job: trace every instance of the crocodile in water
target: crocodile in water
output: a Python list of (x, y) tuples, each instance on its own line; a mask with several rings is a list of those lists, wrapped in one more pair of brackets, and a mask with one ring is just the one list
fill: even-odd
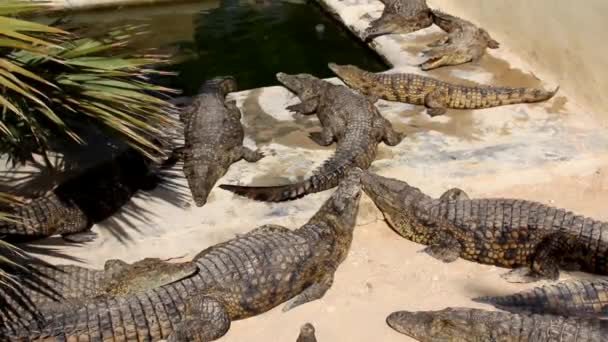
[(241, 121), (241, 112), (236, 105), (235, 101), (226, 101), (225, 97), (228, 93), (237, 90), (236, 80), (229, 76), (222, 76), (206, 81), (191, 104), (183, 110), (180, 119), (184, 122), (185, 147), (180, 150), (184, 163), (183, 169), (196, 206), (200, 207), (205, 204), (210, 193), (215, 184), (227, 171), (232, 164), (242, 159), (254, 163), (263, 157), (262, 153), (243, 146), (244, 130)]
[(462, 109), (479, 109), (519, 103), (528, 103), (544, 101), (554, 96), (559, 87), (552, 91), (530, 88), (520, 88), (485, 86), (468, 86), (453, 84), (428, 77), (415, 74), (403, 73), (374, 73), (363, 70), (353, 65), (339, 65), (331, 63), (330, 68), (345, 84), (367, 96), (374, 102), (378, 99), (408, 103), (416, 105), (423, 105), (427, 107), (427, 113), (431, 116), (443, 115), (447, 108)]
[(365, 41), (369, 41), (377, 37), (388, 34), (405, 34), (417, 31), (432, 25), (433, 21), (431, 11), (428, 7), (425, 0), (379, 0), (385, 5), (381, 17), (371, 22), (369, 27), (362, 33), (361, 38)]
[(391, 123), (381, 116), (377, 108), (366, 98), (341, 85), (334, 85), (308, 74), (289, 75), (284, 73), (278, 73), (277, 78), (282, 84), (297, 95), (302, 102), (288, 107), (288, 109), (305, 115), (316, 114), (323, 128), (321, 132), (311, 133), (310, 138), (321, 146), (328, 146), (336, 141), (337, 147), (333, 156), (329, 159), (309, 178), (299, 183), (276, 186), (241, 186), (223, 184), (219, 187), (256, 200), (277, 202), (296, 199), (312, 193), (323, 191), (337, 186), (339, 181), (349, 169), (356, 166), (364, 169), (368, 168), (375, 158), (378, 144), (382, 141), (389, 146), (395, 146), (403, 139), (403, 135), (393, 130)]
[(608, 321), (593, 319), (570, 318), (558, 316), (544, 315), (526, 315), (467, 308), (447, 308), (439, 311), (420, 311), (416, 312), (398, 311), (391, 313), (386, 320), (388, 325), (396, 331), (422, 342), (453, 341), (463, 342), (490, 341), (513, 342), (547, 342), (551, 341), (568, 342), (606, 342), (608, 338)]
[(479, 297), (472, 300), (476, 302), (491, 304), (502, 310), (517, 313), (544, 313), (564, 316), (597, 317), (608, 318), (608, 280), (602, 279), (596, 279), (592, 280), (573, 280), (547, 285), (529, 290), (506, 296), (493, 296)]
[(334, 273), (347, 255), (352, 241), (361, 192), (358, 177), (346, 176), (337, 189), (314, 216), (299, 229), (293, 230), (278, 225), (266, 225), (207, 249), (194, 259), (198, 269), (195, 274), (173, 283), (138, 294), (90, 302), (86, 306), (75, 309), (69, 305), (64, 311), (56, 309), (43, 314), (43, 321), (30, 320), (2, 328), (0, 333), (9, 339), (71, 340), (76, 338), (90, 340), (138, 340), (157, 341), (165, 338), (169, 341), (211, 341), (219, 338), (227, 332), (233, 320), (242, 319), (263, 313), (285, 302), (284, 311), (323, 297), (332, 285)]
[(468, 260), (515, 269), (502, 277), (512, 282), (530, 282), (542, 278), (557, 280), (560, 268), (566, 260), (576, 263), (585, 271), (608, 275), (608, 223), (577, 215), (567, 210), (550, 207), (538, 202), (515, 199), (492, 198), (484, 199), (470, 199), (462, 190), (456, 189), (449, 190), (438, 199), (434, 199), (403, 181), (384, 177), (361, 170), (363, 188), (383, 214), (389, 225), (398, 233), (408, 239), (428, 246), (424, 251), (430, 255), (445, 262), (451, 262), (460, 257)]
[(448, 35), (430, 44), (430, 48), (422, 53), (428, 59), (420, 65), (423, 70), (428, 70), (437, 68), (443, 66), (463, 64), (469, 62), (477, 62), (484, 55), (486, 48), (495, 49), (499, 48), (499, 43), (491, 37), (485, 29), (479, 28), (470, 22), (454, 16), (433, 9), (433, 20), (435, 24), (448, 33)]

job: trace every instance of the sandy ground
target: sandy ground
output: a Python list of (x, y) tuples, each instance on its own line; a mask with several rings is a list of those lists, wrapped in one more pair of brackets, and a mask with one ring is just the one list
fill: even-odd
[[(381, 146), (378, 159), (372, 166), (373, 172), (406, 180), (434, 197), (454, 186), (464, 189), (472, 197), (514, 197), (539, 201), (608, 221), (603, 205), (608, 199), (608, 157), (604, 157), (608, 139), (590, 115), (574, 103), (566, 93), (561, 92), (547, 103), (501, 107), (476, 111), (450, 111), (443, 117), (429, 118), (421, 107), (380, 101), (378, 107), (397, 129), (407, 132), (409, 136), (396, 147)], [(498, 276), (507, 270), (460, 260), (447, 265), (419, 252), (423, 247), (401, 238), (388, 227), (369, 199), (363, 196), (351, 253), (337, 271), (333, 286), (322, 299), (283, 314), (280, 307), (250, 319), (234, 322), (223, 341), (294, 341), (302, 324), (308, 321), (316, 326), (319, 341), (403, 341), (408, 339), (385, 326), (385, 317), (394, 310), (438, 309), (450, 306), (484, 306), (470, 302), (471, 297), (515, 292), (538, 284), (520, 285), (506, 283)], [(305, 223), (332, 191), (311, 195), (293, 202), (272, 204), (249, 201), (217, 188), (212, 192), (207, 205), (201, 208), (193, 207), (179, 164), (172, 172), (171, 183), (148, 193), (140, 193), (118, 214), (93, 228), (100, 238), (84, 245), (68, 245), (58, 238), (45, 239), (26, 247), (54, 263), (72, 263), (100, 268), (107, 258), (120, 258), (129, 262), (146, 257), (191, 257), (206, 247), (267, 223), (281, 224), (293, 229)], [(307, 132), (318, 130), (318, 120), (291, 115), (283, 108), (298, 101), (280, 86), (231, 94), (242, 109), (247, 136), (246, 145), (260, 147), (268, 156), (256, 164), (241, 162), (234, 164), (220, 183), (269, 184), (294, 180), (307, 175), (331, 155), (333, 147), (320, 148), (307, 139)], [(516, 86), (552, 87), (533, 75), (526, 63), (504, 49), (494, 50), (479, 63), (432, 71), (430, 75), (465, 83), (488, 83)], [(380, 37), (372, 44), (397, 70), (422, 73), (414, 66), (421, 61), (418, 54), (424, 44), (440, 36), (437, 28), (431, 28), (411, 35)], [(326, 5), (334, 9), (341, 20), (357, 34), (383, 9), (379, 2), (327, 0)], [(585, 274), (562, 272), (562, 278), (590, 276)], [(6, 176), (24, 176), (11, 170)]]

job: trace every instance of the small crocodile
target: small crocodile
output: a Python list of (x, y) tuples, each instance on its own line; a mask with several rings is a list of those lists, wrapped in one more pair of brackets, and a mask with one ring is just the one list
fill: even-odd
[(13, 221), (0, 222), (0, 236), (4, 235), (6, 240), (16, 240), (41, 238), (60, 234), (65, 240), (73, 242), (82, 242), (91, 241), (97, 234), (89, 230), (93, 224), (101, 221), (111, 216), (130, 200), (133, 195), (139, 190), (150, 190), (158, 184), (159, 179), (157, 174), (151, 172), (150, 163), (141, 153), (132, 148), (128, 148), (116, 157), (92, 167), (78, 175), (63, 182), (52, 191), (27, 203), (16, 205), (12, 205), (6, 210), (17, 219)]
[(592, 317), (599, 317), (608, 318), (608, 280), (602, 279), (597, 279), (593, 280), (574, 280), (557, 283), (535, 288), (532, 290), (524, 291), (511, 295), (494, 297), (490, 296), (474, 298), (475, 302), (490, 304), (502, 310), (516, 313), (533, 314), (551, 314), (565, 316)]
[(541, 203), (526, 200), (497, 198), (483, 199), (469, 199), (465, 192), (457, 188), (446, 191), (439, 199), (434, 199), (403, 181), (384, 177), (372, 173), (356, 170), (362, 173), (363, 189), (383, 214), (389, 225), (398, 233), (409, 240), (426, 245), (424, 252), (444, 262), (451, 262), (460, 257), (472, 261), (515, 269), (502, 276), (510, 282), (530, 282), (543, 278), (555, 280), (559, 277), (559, 269), (567, 259), (576, 263), (585, 271), (608, 275), (608, 223), (597, 221), (565, 210), (547, 206)]
[(314, 326), (310, 323), (306, 323), (300, 328), (300, 333), (296, 341), (297, 342), (317, 342), (317, 340), (315, 334), (315, 330)]
[(118, 259), (111, 259), (106, 261), (103, 270), (87, 268), (74, 265), (56, 265), (36, 264), (27, 266), (27, 272), (21, 272), (14, 275), (14, 280), (22, 285), (18, 287), (0, 287), (0, 302), (4, 308), (9, 310), (3, 312), (6, 316), (11, 317), (9, 311), (18, 316), (20, 311), (24, 310), (33, 313), (37, 312), (56, 303), (69, 302), (73, 305), (83, 302), (108, 297), (124, 296), (141, 292), (177, 281), (196, 272), (197, 268), (193, 262), (172, 263), (156, 258), (146, 258), (130, 264)]
[(405, 34), (414, 32), (431, 26), (433, 22), (431, 11), (428, 7), (425, 0), (379, 0), (385, 5), (381, 17), (371, 22), (369, 27), (362, 33), (361, 38), (365, 41), (369, 41), (377, 37), (388, 34)]
[(369, 167), (375, 158), (378, 144), (382, 141), (389, 146), (396, 146), (403, 138), (402, 134), (394, 131), (390, 122), (381, 116), (377, 108), (366, 98), (340, 85), (334, 85), (308, 74), (289, 75), (284, 73), (278, 73), (277, 78), (282, 84), (297, 95), (300, 99), (301, 103), (287, 107), (288, 110), (307, 115), (316, 114), (323, 128), (321, 132), (310, 133), (310, 137), (313, 141), (322, 146), (330, 146), (334, 141), (338, 144), (334, 155), (329, 159), (309, 178), (299, 183), (276, 186), (269, 186), (259, 187), (222, 184), (221, 188), (255, 200), (275, 202), (297, 199), (306, 195), (326, 190), (337, 186), (339, 181), (349, 169), (355, 166), (365, 169)]
[(499, 48), (499, 43), (491, 37), (489, 33), (483, 28), (479, 28), (470, 22), (465, 20), (442, 12), (437, 10), (433, 10), (432, 15), (434, 23), (449, 34), (448, 35), (429, 45), (430, 49), (424, 50), (423, 55), (428, 58), (420, 67), (424, 70), (428, 70), (437, 68), (443, 66), (464, 64), (470, 62), (476, 62), (484, 55), (486, 48), (495, 49)]
[(585, 319), (546, 315), (526, 315), (467, 308), (447, 308), (439, 311), (420, 311), (416, 312), (398, 311), (391, 313), (386, 320), (388, 325), (398, 332), (422, 342), (453, 341), (466, 342), (488, 341), (515, 342), (543, 342), (547, 341), (572, 342), (608, 342), (608, 321), (593, 319)]
[(220, 76), (205, 82), (191, 104), (181, 112), (180, 118), (185, 124), (185, 146), (179, 151), (184, 161), (183, 169), (196, 206), (200, 207), (205, 204), (210, 192), (216, 183), (227, 171), (231, 164), (243, 159), (249, 162), (255, 162), (263, 158), (263, 154), (243, 146), (244, 130), (241, 121), (241, 112), (236, 105), (235, 101), (226, 101), (225, 98), (228, 93), (237, 90), (236, 80), (229, 76)]
[(307, 223), (295, 230), (276, 225), (266, 225), (207, 249), (193, 260), (198, 268), (196, 273), (181, 280), (142, 293), (90, 302), (85, 306), (75, 308), (71, 306), (42, 313), (43, 320), (27, 320), (10, 326), (0, 327), (0, 335), (8, 339), (37, 340), (138, 340), (157, 341), (165, 338), (169, 341), (211, 341), (219, 338), (227, 332), (232, 321), (249, 317), (265, 312), (287, 301), (282, 311), (287, 311), (305, 303), (322, 298), (332, 285), (335, 271), (347, 256), (352, 241), (361, 193), (359, 177), (347, 175), (333, 194)]
[(414, 74), (404, 73), (374, 73), (363, 70), (353, 65), (338, 65), (330, 62), (330, 68), (345, 84), (367, 96), (374, 102), (380, 99), (427, 106), (427, 113), (431, 116), (443, 115), (447, 108), (462, 109), (479, 109), (519, 103), (528, 103), (544, 101), (552, 98), (559, 89), (559, 87), (552, 91), (547, 91), (539, 89), (484, 86), (467, 86), (449, 83), (432, 78)]

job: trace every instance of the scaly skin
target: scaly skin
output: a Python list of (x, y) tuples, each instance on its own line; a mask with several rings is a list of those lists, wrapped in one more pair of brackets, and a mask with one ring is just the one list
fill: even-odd
[(429, 44), (430, 49), (423, 52), (424, 56), (429, 59), (420, 65), (423, 70), (428, 70), (450, 65), (457, 65), (472, 62), (477, 62), (483, 55), (487, 48), (496, 49), (499, 47), (499, 43), (491, 37), (487, 31), (474, 25), (470, 22), (454, 16), (433, 9), (432, 14), (434, 23), (449, 34), (434, 43)]
[(394, 131), (390, 122), (383, 118), (375, 106), (364, 97), (351, 91), (347, 87), (334, 85), (308, 74), (290, 75), (278, 72), (277, 78), (282, 84), (297, 95), (302, 102), (288, 107), (288, 109), (305, 115), (316, 114), (323, 128), (321, 132), (310, 134), (310, 138), (321, 146), (329, 146), (335, 141), (337, 145), (334, 155), (323, 164), (310, 178), (298, 183), (278, 186), (255, 187), (221, 184), (221, 188), (255, 200), (275, 202), (297, 199), (306, 195), (326, 190), (335, 187), (347, 171), (353, 167), (368, 168), (375, 158), (378, 144), (382, 141), (389, 146), (395, 146), (403, 139), (403, 135)]
[(388, 34), (405, 34), (414, 32), (433, 25), (433, 21), (431, 11), (428, 7), (425, 0), (380, 0), (385, 6), (380, 18), (371, 22), (369, 27), (363, 32), (361, 38), (365, 41), (369, 41), (377, 37)]
[(539, 314), (544, 313), (564, 316), (593, 317), (608, 317), (608, 280), (574, 280), (538, 287), (532, 290), (524, 291), (511, 295), (494, 297), (490, 296), (476, 298), (472, 301), (490, 304), (502, 310), (511, 312), (528, 314), (537, 313)]
[(469, 199), (463, 191), (458, 189), (450, 190), (439, 199), (434, 199), (402, 181), (363, 172), (362, 184), (364, 190), (382, 212), (389, 225), (398, 233), (407, 239), (429, 246), (423, 251), (444, 262), (451, 262), (460, 257), (472, 261), (515, 269), (503, 276), (510, 282), (530, 282), (543, 278), (555, 280), (559, 277), (559, 267), (566, 260), (578, 263), (583, 271), (608, 275), (608, 223), (597, 221), (568, 211), (547, 206), (537, 202), (514, 199)]
[(62, 235), (66, 240), (76, 242), (83, 242), (92, 240), (97, 235), (89, 230), (94, 223), (99, 222), (111, 216), (130, 200), (133, 195), (140, 189), (152, 189), (158, 181), (156, 175), (150, 173), (149, 162), (138, 152), (130, 147), (116, 158), (102, 163), (86, 170), (81, 174), (64, 182), (48, 194), (21, 205), (16, 205), (9, 208), (10, 213), (17, 217), (17, 222), (0, 222), (0, 236), (5, 235), (7, 240), (16, 239), (31, 239), (42, 238), (54, 235)]
[(85, 308), (66, 306), (64, 311), (56, 309), (45, 314), (42, 322), (31, 320), (3, 328), (0, 335), (13, 340), (60, 341), (76, 339), (97, 340), (101, 339), (158, 341), (165, 338), (169, 341), (212, 341), (226, 334), (232, 320), (242, 319), (263, 313), (287, 301), (284, 311), (320, 298), (329, 290), (333, 281), (334, 272), (347, 256), (352, 241), (361, 191), (358, 177), (348, 176), (314, 216), (302, 227), (293, 231), (282, 226), (272, 225), (263, 226), (207, 249), (196, 257), (197, 273), (179, 281), (140, 294), (111, 298), (88, 303)]
[(310, 323), (306, 323), (301, 327), (299, 336), (298, 337), (296, 341), (297, 342), (317, 342), (317, 340), (315, 334), (315, 330), (314, 326)]
[(183, 169), (196, 206), (200, 207), (205, 204), (210, 192), (216, 183), (227, 171), (232, 164), (242, 159), (254, 163), (263, 157), (262, 153), (243, 146), (244, 130), (241, 124), (241, 113), (234, 101), (225, 101), (226, 94), (234, 91), (238, 88), (234, 77), (225, 76), (215, 78), (205, 82), (191, 104), (182, 112), (181, 119), (185, 125), (185, 147), (181, 150), (184, 161)]
[(448, 308), (438, 311), (420, 311), (416, 312), (400, 311), (391, 313), (386, 320), (388, 325), (396, 331), (422, 342), (435, 342), (439, 341), (460, 342), (498, 341), (503, 342), (604, 342), (608, 340), (608, 321), (593, 319), (582, 319), (545, 315), (524, 315), (467, 308)]
[(193, 274), (198, 270), (193, 262), (172, 263), (156, 258), (145, 258), (132, 264), (116, 259), (111, 259), (106, 262), (103, 270), (93, 269), (71, 265), (30, 265), (27, 272), (22, 272), (16, 275), (16, 281), (23, 286), (18, 288), (0, 287), (0, 302), (3, 303), (2, 320), (14, 320), (22, 309), (31, 313), (40, 311), (62, 302), (69, 302), (73, 305), (81, 302), (88, 301), (104, 297), (124, 296), (141, 292), (177, 281)]
[(374, 102), (379, 99), (402, 102), (418, 105), (423, 105), (427, 107), (427, 113), (431, 116), (443, 115), (447, 108), (462, 109), (479, 109), (519, 103), (528, 103), (544, 101), (554, 96), (559, 87), (552, 91), (529, 88), (519, 88), (484, 86), (466, 86), (448, 83), (433, 78), (407, 73), (372, 73), (361, 69), (353, 65), (338, 65), (330, 62), (329, 67), (345, 84), (367, 96)]

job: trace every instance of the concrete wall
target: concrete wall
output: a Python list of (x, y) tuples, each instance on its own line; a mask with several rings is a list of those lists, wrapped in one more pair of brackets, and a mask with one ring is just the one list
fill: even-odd
[(511, 50), (527, 62), (538, 76), (560, 84), (563, 90), (571, 96), (579, 104), (596, 115), (604, 125), (608, 125), (608, 97), (605, 93), (608, 89), (608, 47), (605, 43), (605, 34), (608, 30), (608, 0), (587, 0), (576, 2), (569, 0), (428, 0), (429, 5), (462, 17), (486, 28), (506, 48)]

